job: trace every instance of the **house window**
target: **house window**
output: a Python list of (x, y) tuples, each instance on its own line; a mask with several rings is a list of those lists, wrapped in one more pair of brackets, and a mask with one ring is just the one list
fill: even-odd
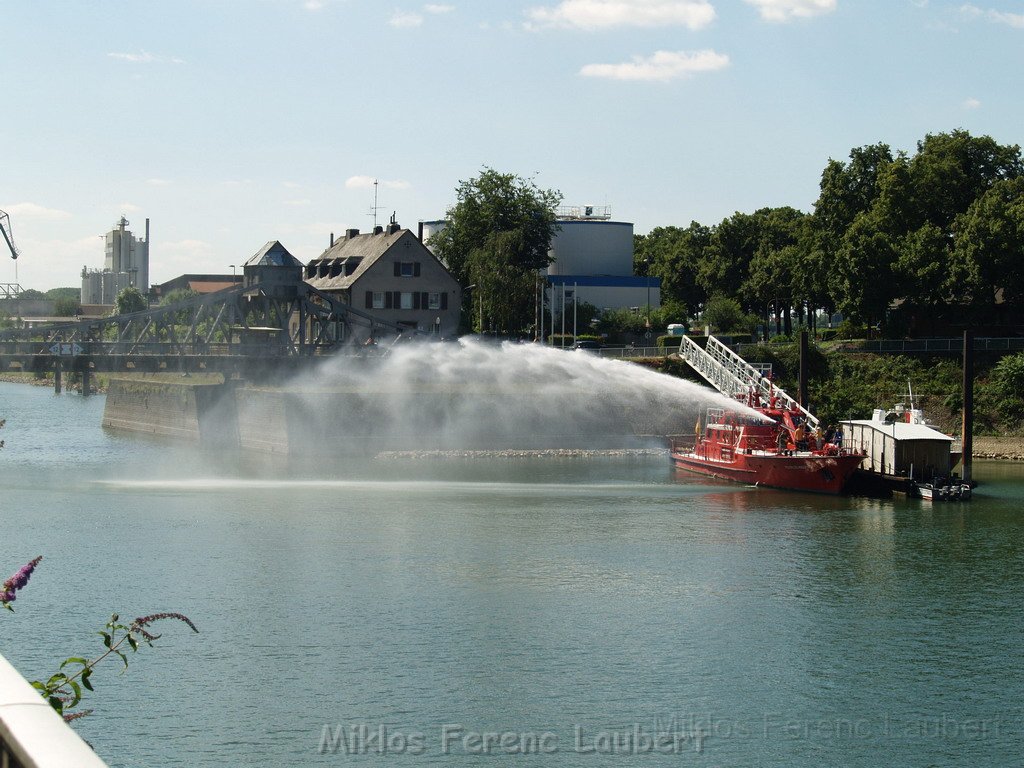
[(385, 292), (373, 292), (372, 297), (372, 309), (385, 309)]
[(394, 276), (410, 278), (420, 276), (420, 268), (421, 266), (419, 262), (394, 262)]
[(441, 293), (429, 293), (428, 296), (427, 309), (432, 310), (436, 310), (441, 309)]
[(400, 297), (400, 302), (399, 309), (414, 309), (414, 294), (411, 292), (401, 292)]

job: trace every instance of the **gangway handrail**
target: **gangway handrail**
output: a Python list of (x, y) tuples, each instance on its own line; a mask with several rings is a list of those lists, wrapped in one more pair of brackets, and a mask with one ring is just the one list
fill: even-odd
[(701, 348), (692, 338), (683, 335), (680, 342), (679, 356), (716, 389), (728, 397), (743, 397), (753, 390), (765, 401), (773, 400), (788, 410), (796, 410), (803, 414), (807, 423), (813, 428), (819, 427), (819, 419), (776, 385), (760, 371), (715, 337), (709, 334), (706, 348)]

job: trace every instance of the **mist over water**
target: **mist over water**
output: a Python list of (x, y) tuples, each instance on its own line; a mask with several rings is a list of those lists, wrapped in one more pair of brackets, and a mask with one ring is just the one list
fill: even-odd
[(709, 405), (749, 410), (711, 389), (634, 364), (577, 351), (566, 351), (532, 344), (490, 343), (468, 339), (457, 342), (398, 345), (370, 359), (337, 358), (315, 375), (290, 381), (288, 392), (296, 394), (309, 431), (330, 442), (347, 439), (371, 449), (615, 448), (659, 444), (664, 435), (691, 434), (697, 414)]

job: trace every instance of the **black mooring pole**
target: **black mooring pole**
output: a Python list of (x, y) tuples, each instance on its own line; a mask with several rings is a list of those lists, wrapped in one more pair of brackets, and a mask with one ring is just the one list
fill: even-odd
[(964, 481), (970, 483), (972, 475), (973, 431), (973, 391), (974, 369), (974, 355), (973, 332), (965, 329), (963, 339), (963, 401), (962, 424), (962, 476)]
[(799, 405), (806, 410), (808, 402), (808, 386), (807, 369), (808, 347), (808, 334), (807, 330), (800, 331), (799, 348), (799, 386), (798, 397)]

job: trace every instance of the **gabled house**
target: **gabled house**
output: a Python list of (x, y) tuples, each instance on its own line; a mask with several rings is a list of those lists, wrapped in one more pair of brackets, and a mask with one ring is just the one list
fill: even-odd
[(304, 268), (304, 279), (311, 286), (383, 321), (443, 336), (454, 336), (460, 323), (461, 287), (446, 268), (423, 244), (413, 232), (393, 222), (387, 228), (377, 226), (373, 232), (360, 234), (356, 229), (347, 230), (344, 237), (335, 241), (317, 258), (310, 261)]

